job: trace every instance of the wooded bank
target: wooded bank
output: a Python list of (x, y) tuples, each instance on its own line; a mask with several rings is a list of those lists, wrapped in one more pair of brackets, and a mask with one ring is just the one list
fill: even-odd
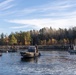
[(19, 31), (21, 32), (10, 33), (12, 34), (7, 35), (3, 33), (0, 35), (0, 45), (27, 45), (25, 46), (30, 45), (37, 45), (35, 44), (40, 45), (63, 45), (72, 44), (76, 44), (76, 27), (74, 27), (67, 29), (66, 28), (64, 29), (59, 28), (58, 30), (54, 29), (50, 28), (52, 27), (48, 28), (45, 27), (39, 30), (32, 30), (25, 32)]

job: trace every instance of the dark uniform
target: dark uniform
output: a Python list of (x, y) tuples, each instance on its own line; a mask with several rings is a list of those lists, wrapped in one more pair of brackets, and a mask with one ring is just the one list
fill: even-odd
[(36, 44), (35, 48), (36, 46), (36, 52), (38, 52), (38, 46)]

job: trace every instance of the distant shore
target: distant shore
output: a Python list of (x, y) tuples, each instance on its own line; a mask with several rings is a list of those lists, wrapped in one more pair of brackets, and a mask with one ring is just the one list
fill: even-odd
[[(67, 51), (69, 47), (69, 45), (38, 45), (38, 49), (41, 50), (45, 50), (43, 51), (51, 50), (49, 51), (54, 50), (58, 50), (61, 51), (59, 50), (63, 51), (66, 50)], [(20, 45), (15, 45), (14, 47), (19, 50), (23, 50), (28, 49), (28, 46), (22, 45), (18, 46)], [(12, 47), (8, 45), (9, 46), (0, 46), (0, 51), (6, 51)]]

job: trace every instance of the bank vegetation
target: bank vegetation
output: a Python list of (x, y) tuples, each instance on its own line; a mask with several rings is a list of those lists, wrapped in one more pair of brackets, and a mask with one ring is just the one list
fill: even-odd
[(58, 28), (60, 29), (54, 29), (50, 27), (50, 28), (45, 27), (39, 30), (32, 30), (23, 32), (23, 31), (13, 33), (13, 32), (9, 35), (3, 34), (5, 33), (0, 34), (0, 45), (36, 45), (34, 44), (41, 45), (65, 45), (72, 44), (76, 44), (76, 27), (73, 27), (68, 29), (64, 28), (66, 29)]

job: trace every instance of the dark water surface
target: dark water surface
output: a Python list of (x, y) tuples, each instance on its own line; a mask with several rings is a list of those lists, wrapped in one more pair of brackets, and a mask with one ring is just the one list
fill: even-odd
[(76, 55), (71, 55), (66, 51), (41, 51), (42, 56), (39, 57), (34, 59), (25, 60), (21, 59), (21, 57), (19, 53), (20, 52), (14, 53), (3, 53), (3, 54), (0, 58), (0, 75), (76, 75)]

